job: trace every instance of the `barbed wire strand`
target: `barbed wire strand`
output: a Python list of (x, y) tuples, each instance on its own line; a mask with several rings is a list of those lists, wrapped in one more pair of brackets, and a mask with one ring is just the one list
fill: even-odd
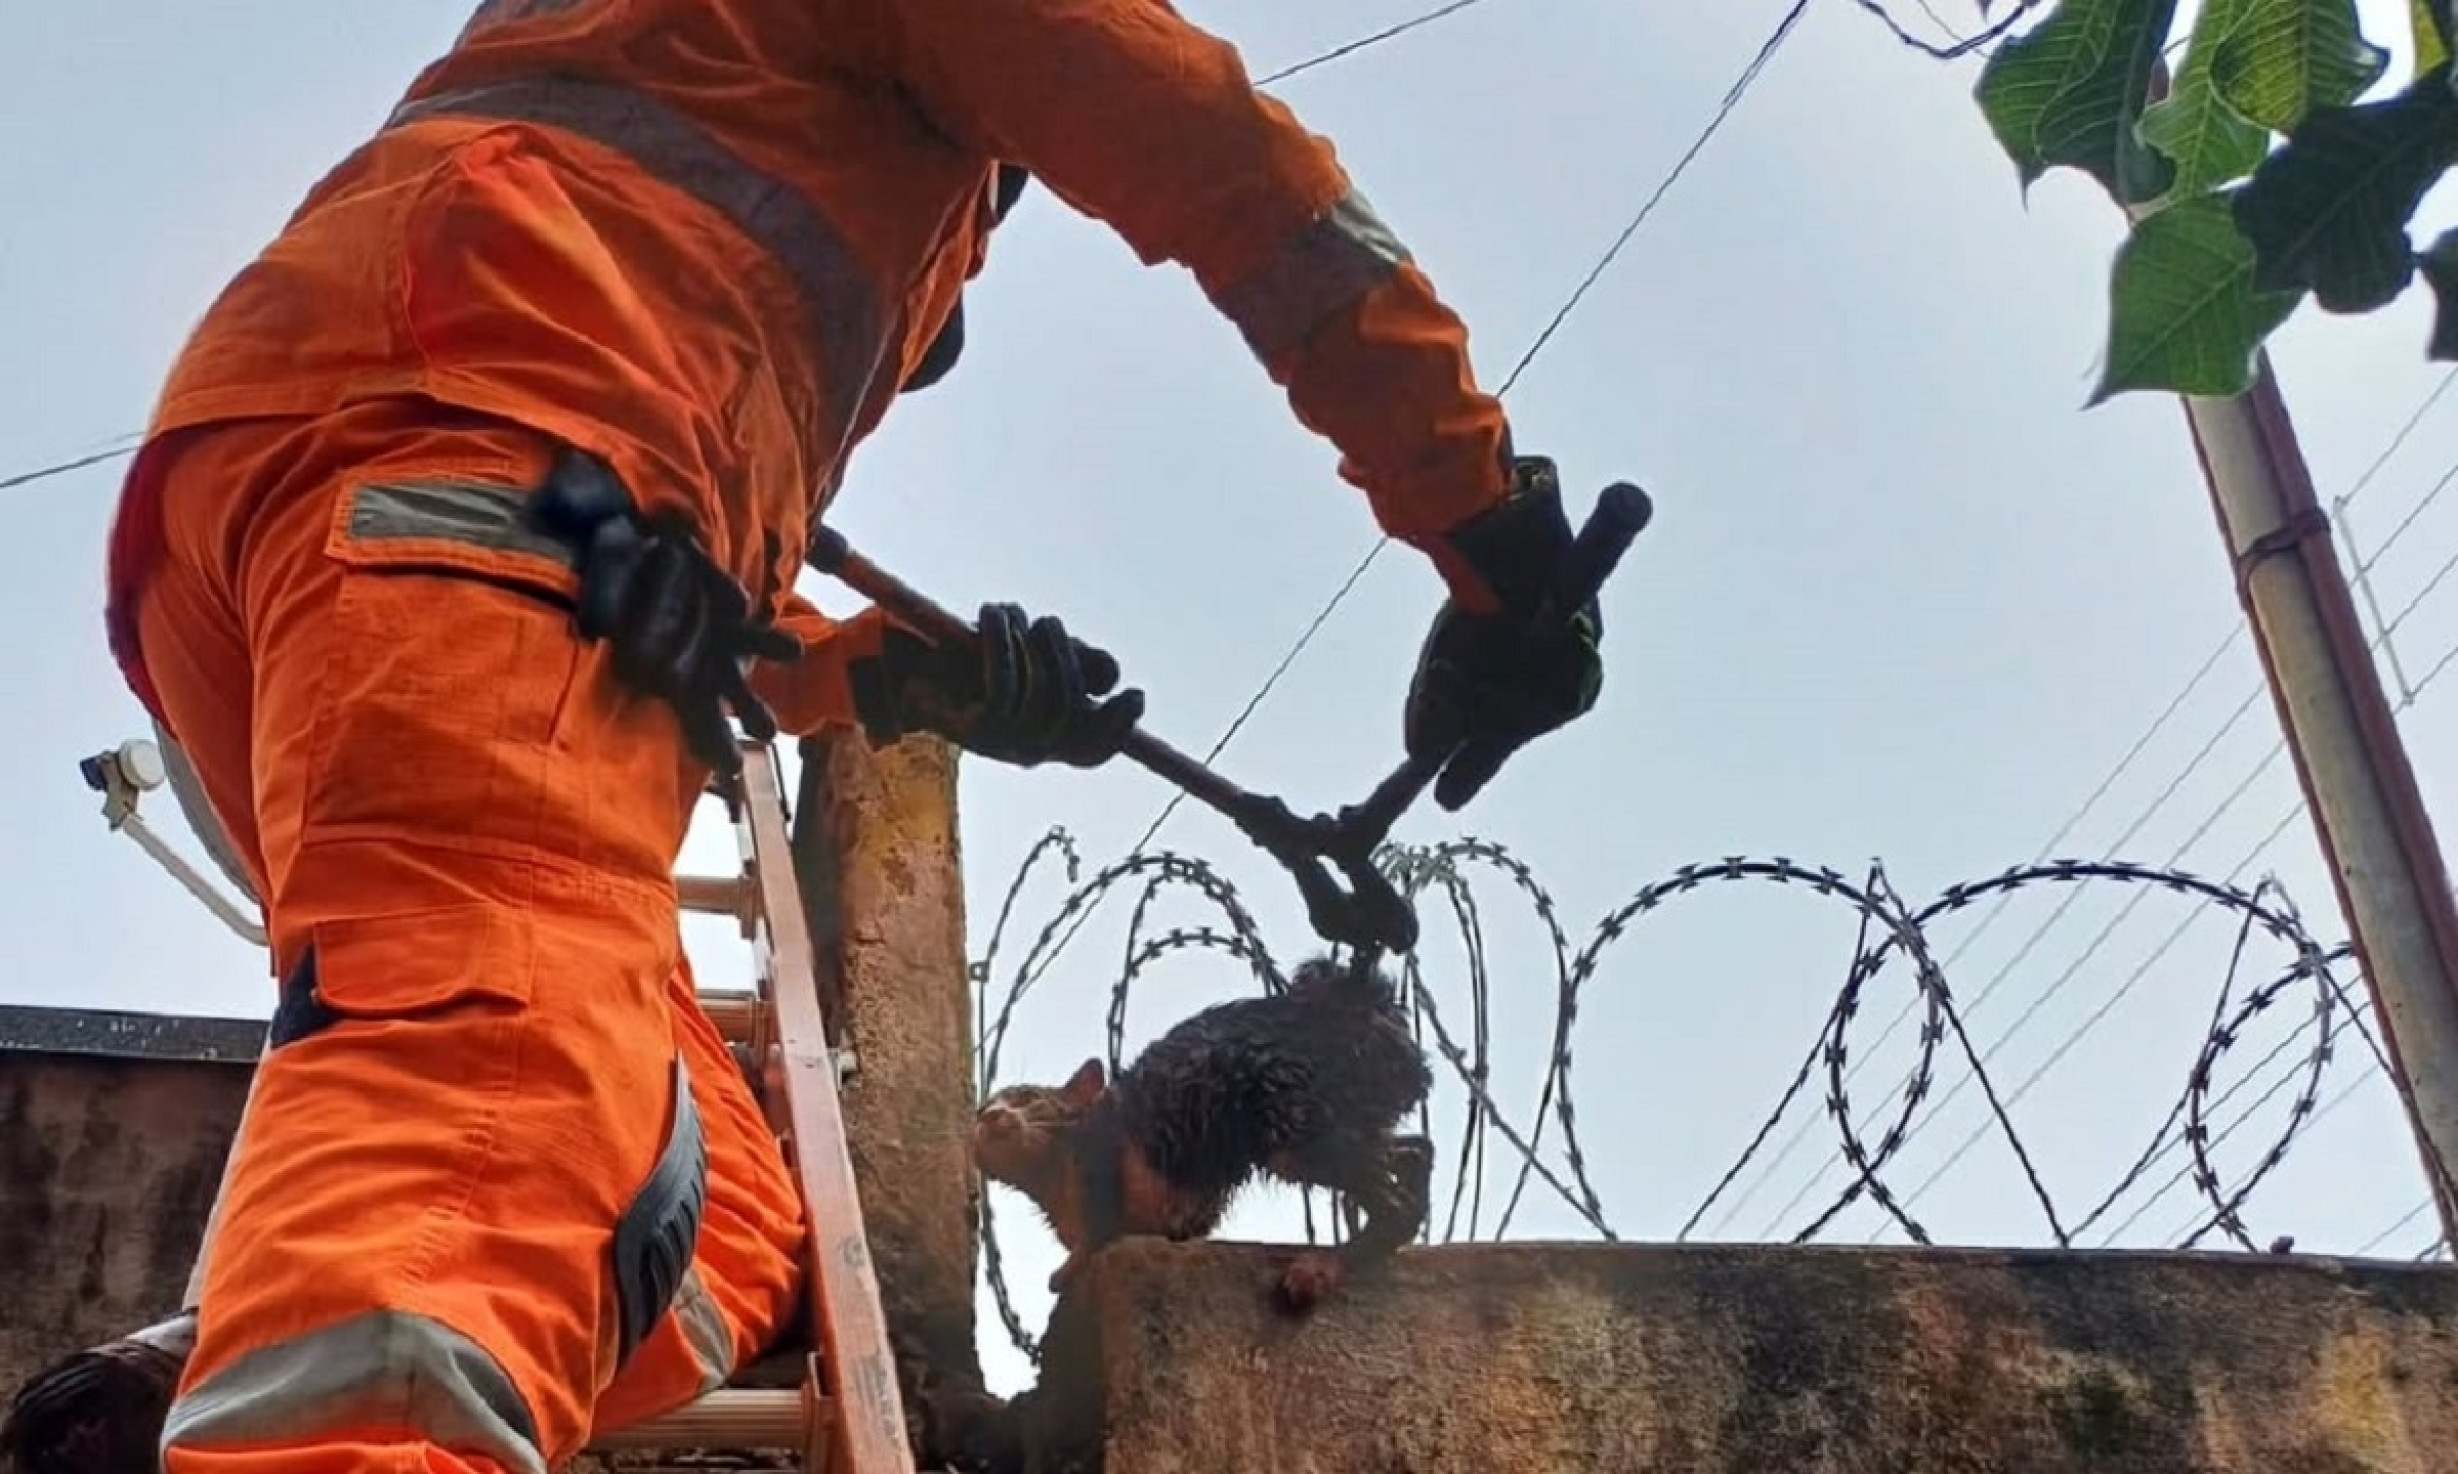
[[(2242, 634), (2241, 621), (2213, 650), (2079, 809), (2073, 812), (2033, 860), (2036, 864), (2051, 856), (2139, 756)], [(2188, 761), (2099, 855), (2102, 860), (2115, 858), (2183, 788), (2260, 696), (2259, 687), (2206, 740)], [(2084, 895), (2080, 888), (2067, 892), (1971, 999), (1967, 1012), (1981, 1010)], [(1747, 1190), (1734, 1201), (1710, 1231), (1722, 1232), (1789, 1157), (1815, 1123), (1806, 1120)], [(2015, 900), (2008, 892), (1957, 943), (1944, 964), (1952, 966), (1989, 930)], [(1865, 1068), (1877, 1049), (1893, 1038), (1918, 1003), (1917, 998), (1905, 1001), (1855, 1068)], [(1837, 1161), (1828, 1159), (1775, 1216), (1783, 1219), (1821, 1182)], [(1908, 1075), (1894, 1087), (1899, 1092), (1909, 1081)]]
[[(2308, 1112), (2307, 1127), (2316, 1126), (2331, 1115), (2359, 1090), (2370, 1082), (2375, 1071), (2368, 1067), (2343, 1084), (2326, 1102)], [(2196, 1246), (2212, 1224), (2198, 1212), (2195, 1219), (2172, 1230), (2162, 1241), (2178, 1248), (2191, 1248)]]
[[(2013, 1039), (2081, 970), (2149, 898), (2152, 892), (2145, 888), (2134, 893), (2047, 986), (1982, 1053), (1982, 1062), (1993, 1061)], [(2170, 852), (2165, 864), (2176, 865), (2207, 830), (2249, 792), (2254, 782), (2283, 749), (2283, 743), (2275, 747), (2221, 801), (2184, 842)], [(1766, 1237), (1825, 1181), (1828, 1174), (1842, 1159), (1833, 1156), (1784, 1203), (1759, 1237)], [(1971, 1079), (1964, 1076), (1935, 1101), (1913, 1129), (1916, 1133), (1935, 1121), (1943, 1110), (1959, 1098)], [(2081, 892), (2079, 888), (2061, 899), (2048, 921), (2028, 938), (2018, 958), (2026, 956), (2045, 934), (2047, 927), (2067, 913)], [(2232, 883), (2285, 828), (2285, 820), (2258, 846), (2222, 878), (2222, 884)], [(1972, 1006), (1976, 1007), (2012, 974), (2013, 963), (2007, 964)], [(1881, 1102), (1910, 1090), (1912, 1081), (1908, 1078)], [(2171, 943), (2191, 921), (2190, 916), (2171, 937)], [(2156, 960), (2156, 953), (2143, 970)], [(1975, 1143), (1966, 1142), (1962, 1150)]]
[[(2092, 1247), (2102, 1249), (2114, 1246), (2123, 1235), (2177, 1188), (2191, 1183), (2194, 1168), (2189, 1160), (2141, 1200), (2126, 1217), (2109, 1229)], [(2294, 1061), (2212, 1138), (2210, 1145), (2214, 1147), (2224, 1144), (2278, 1094), (2289, 1087), (2310, 1062), (2309, 1054)], [(2295, 1041), (2292, 1034), (2239, 1079), (2229, 1094), (2213, 1104), (2222, 1104), (2245, 1087), (2279, 1053)], [(2324, 1036), (2321, 1047), (2330, 1048), (2350, 1023), (2335, 1021)], [(2183, 1149), (2184, 1141), (2181, 1136), (2172, 1141), (2170, 1150)], [(2160, 1242), (2173, 1241), (2173, 1233)]]
[[(2094, 879), (2117, 879), (2131, 882), (2150, 881), (2138, 893), (2136, 901), (2152, 893), (2154, 888), (2200, 896), (2206, 903), (2224, 905), (2257, 917), (2267, 931), (2297, 947), (2301, 956), (2318, 958), (2317, 949), (2312, 949), (2292, 906), (2264, 907), (2263, 896), (2277, 890), (2268, 884), (2248, 894), (2235, 886), (2233, 874), (2213, 883), (2173, 866), (2146, 867), (2104, 863), (2091, 866), (2077, 866), (2054, 872), (2059, 879), (2070, 879), (2079, 885)], [(2011, 1141), (2018, 1138), (2007, 1118), (2007, 1102), (2000, 1100), (1985, 1074), (1986, 1056), (1977, 1059), (1973, 1076), (1986, 1091), (1990, 1112), (1989, 1128)], [(1950, 889), (1942, 903), (1917, 919), (1924, 923), (1963, 902), (1958, 889)], [(2199, 1072), (2188, 1084), (2187, 1106), (2200, 1110), (2197, 1104), (2208, 1082)], [(1907, 1103), (1928, 1095), (1931, 1081), (1924, 1075), (1904, 1093)], [(1908, 1209), (1913, 1196), (1907, 1195), (1899, 1206), (1889, 1210), (1898, 1222), (1908, 1227), (1910, 1220)], [(2220, 1201), (2218, 1184), (2214, 1181), (2203, 1184), (2216, 1201)], [(2281, 983), (2276, 983), (2258, 995), (2263, 1004)], [(2041, 1076), (2037, 1071), (2023, 1083), (2025, 1093)], [(1856, 1195), (1849, 1187), (1836, 1206), (1841, 1207)], [(2142, 972), (2167, 949), (2166, 944), (2147, 961)], [(1935, 1109), (1919, 1123), (1923, 1125), (1935, 1118)], [(1899, 1138), (1907, 1142), (1911, 1133), (1906, 1130)], [(1922, 1184), (1923, 1191), (1934, 1180), (1934, 1176)], [(2219, 1040), (2223, 1034), (2215, 1031), (2210, 1038)], [(2289, 978), (2301, 975), (2298, 971), (2290, 971)], [(2213, 1047), (2206, 1043), (2206, 1058)], [(2193, 914), (2209, 909), (2206, 905)]]
[[(2119, 861), (2061, 861), (2015, 868), (1987, 881), (1956, 885), (1916, 912), (1902, 903), (1878, 865), (1857, 888), (1831, 869), (1739, 858), (1684, 866), (1607, 914), (1573, 962), (1558, 1010), (1555, 1052), (1546, 1076), (1563, 1084), (1555, 1108), (1567, 1171), (1557, 1171), (1539, 1151), (1543, 1106), (1535, 1130), (1520, 1130), (1490, 1091), (1488, 923), (1464, 883), (1462, 864), (1493, 863), (1505, 869), (1530, 904), (1549, 917), (1551, 901), (1519, 862), (1485, 841), (1461, 840), (1423, 852), (1386, 854), (1397, 881), (1412, 893), (1434, 884), (1447, 892), (1470, 965), (1465, 976), (1471, 1015), (1464, 1038), (1449, 1029), (1420, 954), (1404, 958), (1410, 1012), (1465, 1091), (1470, 1117), (1456, 1141), (1452, 1208), (1426, 1232), (1439, 1242), (1481, 1237), (1485, 1132), (1507, 1142), (1528, 1174), (1604, 1238), (1616, 1234), (1577, 1141), (1568, 1042), (1581, 988), (1596, 976), (1601, 954), (1669, 900), (1723, 880), (1802, 885), (1860, 911), (1855, 959), (1812, 1056), (1826, 1063), (1831, 1088), (1825, 1106), (1857, 1175), (1847, 1191), (1794, 1238), (1812, 1238), (1859, 1196), (1871, 1197), (1917, 1243), (1931, 1237), (1882, 1177), (1905, 1141), (1932, 1074), (1925, 1064), (1896, 1121), (1872, 1147), (1866, 1142), (1842, 1085), (1850, 1051), (1848, 1031), (1863, 991), (1891, 950), (1906, 950), (1933, 1012), (1923, 1032), (1924, 1055), (1952, 1035), (1989, 1095), (1991, 1121), (2025, 1174), (2053, 1239), (2068, 1242), (2182, 1144), (2195, 1156), (2112, 1231), (2113, 1239), (2187, 1182), (2210, 1202), (2188, 1231), (2196, 1237), (2217, 1227), (2250, 1248), (2239, 1212), (2300, 1136), (2388, 1066), (2366, 1020), (2370, 1000), (2354, 998), (2329, 969), (2351, 955), (2344, 946), (2325, 953), (2313, 942), (2274, 876), (2248, 891), (2172, 868)], [(2088, 1219), (2068, 1230), (2008, 1109), (2015, 1099), (1988, 1082), (1986, 1058), (1961, 1031), (1950, 991), (1921, 934), (1939, 918), (2042, 882), (2064, 886), (2116, 883), (2183, 893), (2239, 913), (2241, 927), (2182, 1106), (2170, 1110), (2152, 1145)], [(1059, 927), (1120, 883), (1135, 882), (1140, 894), (1128, 931), (1126, 962), (1112, 991), (1111, 1058), (1120, 1060), (1126, 996), (1153, 961), (1189, 947), (1205, 947), (1244, 959), (1268, 991), (1279, 978), (1233, 888), (1199, 860), (1168, 855), (1115, 866), (1073, 888), (1034, 946), (1045, 948)], [(2313, 1043), (2284, 1075), (2213, 1131), (2203, 1124), (2212, 1111), (2228, 1112), (2293, 1041), (2290, 1035), (2218, 1090), (2215, 1065), (2283, 988), (2308, 977), (2316, 984)], [(2224, 1182), (2209, 1155), (2245, 1129), (2300, 1074), (2306, 1079), (2275, 1142), (2248, 1173)], [(2297, 952), (2297, 965), (2232, 1006), (2235, 975), (2255, 925)], [(1165, 890), (1195, 894), (1229, 918), (1231, 930), (1183, 926), (1146, 938), (1149, 907)], [(2354, 1081), (2323, 1105), (2315, 1102), (2336, 1039), (2350, 1026), (2360, 1031), (2372, 1056)], [(985, 1212), (985, 1264), (1004, 1324), (1031, 1346), (1007, 1293), (992, 1218)], [(1027, 857), (1039, 865), (1067, 848), (1047, 836)], [(983, 1074), (985, 1090), (997, 1081), (995, 1029)], [(973, 975), (992, 978), (997, 958), (986, 953)], [(1033, 975), (1030, 954), (1017, 977)], [(1743, 1161), (1768, 1135), (1763, 1127)]]
[[(2140, 1180), (2162, 1153), (2178, 1120), (2186, 1114), (2187, 1101), (2183, 1097), (2173, 1104), (2143, 1152), (2094, 1208), (2074, 1226), (2076, 1236), (2087, 1230)], [(2215, 997), (2210, 1017), (2205, 1026), (2205, 1038), (2224, 1026), (2228, 1008), (2254, 924), (2254, 914), (2248, 911), (2242, 914), (2227, 973)], [(2252, 1068), (2261, 1069), (2290, 1042), (2291, 1037), (2282, 1040)], [(2265, 887), (2275, 883), (2266, 877)]]
[[(2206, 901), (2190, 910), (2125, 977), (2118, 987), (2080, 1022), (2016, 1086), (2012, 1098), (2019, 1102), (2123, 1001), (2211, 908)], [(2152, 893), (2148, 888), (2138, 891), (2093, 940), (1991, 1046), (1986, 1057), (1993, 1058), (2080, 972), (2082, 967)], [(2304, 810), (2301, 801), (2225, 874), (2223, 881), (2231, 882), (2251, 868)], [(1984, 1131), (1962, 1142), (1906, 1196), (1908, 1201), (1918, 1199), (1986, 1135)], [(2274, 749), (2213, 812), (2213, 820), (2239, 799), (2279, 755)], [(1961, 1081), (1935, 1104), (1916, 1132), (1948, 1108), (1959, 1094)], [(2193, 840), (2169, 858), (2173, 865), (2193, 844)]]
[[(2185, 769), (2115, 844), (2120, 847), (2129, 842), (2149, 816), (2195, 771), (2218, 743), (2257, 702), (2266, 689), (2266, 684), (2256, 684), (2220, 727), (2187, 764)], [(2368, 652), (2378, 652), (2407, 620), (2458, 568), (2458, 552), (2454, 552), (2424, 582), (2393, 617), (2383, 623), (2367, 643)], [(2458, 372), (2443, 377), (2392, 438), (2390, 445), (2369, 465), (2349, 495), (2360, 492), (2404, 439), (2447, 389)], [(2371, 557), (2375, 561), (2399, 542), (2413, 529), (2423, 509), (2440, 496), (2453, 479), (2458, 479), (2458, 465), (2454, 465), (2427, 490), (2418, 502), (2374, 551)], [(2014, 957), (1973, 1000), (1971, 1007), (1975, 1009), (1983, 1005), (2014, 966), (2027, 956), (2031, 947), (2043, 938), (2049, 929), (2056, 925), (2080, 898), (2078, 892), (2063, 899), (2058, 907), (2036, 930)], [(2285, 751), (2285, 738), (2278, 739), (2253, 772), (2249, 773), (2225, 802), (2199, 825), (2177, 854), (2171, 856), (2171, 863), (2181, 859), (2183, 849), (2189, 849), (2250, 787), (2253, 780)], [(2396, 709), (2403, 712), (2445, 671), (2458, 650), (2454, 650), (2451, 656), (2445, 656), (2428, 669), (2426, 676), (2403, 693)], [(1800, 1204), (1841, 1160), (1840, 1156), (1830, 1156), (1776, 1215), (1778, 1222)], [(2036, 1015), (2045, 997), (2035, 1002), (1989, 1052), (1993, 1055), (2011, 1035), (2012, 1029), (2018, 1029)], [(1960, 1092), (1963, 1082), (1959, 1082), (1932, 1109), (1928, 1119), (1933, 1120)], [(2050, 993), (2060, 990), (2073, 971), (2071, 967), (2050, 986)], [(2087, 958), (2108, 935), (2111, 928), (2105, 928), (2083, 955)], [(2257, 852), (2278, 837), (2279, 829), (2275, 828)], [(2132, 902), (2119, 914), (2118, 922), (2131, 912)], [(2301, 804), (2282, 823), (2290, 822), (2302, 808)], [(1978, 1129), (1979, 1136), (1986, 1136), (1988, 1128), (1984, 1125)], [(1796, 1133), (1793, 1142), (1802, 1140), (1805, 1130)], [(1975, 1143), (1967, 1140), (1956, 1155)], [(2124, 986), (2128, 988), (2139, 979), (2138, 975)], [(1916, 1188), (1912, 1196), (1916, 1198), (1921, 1190)], [(2094, 1015), (2093, 1023), (2103, 1015)], [(2190, 918), (2179, 927), (2190, 924)]]
[[(2233, 646), (2249, 632), (2242, 617), (2233, 620), (2221, 639), (2074, 812), (2058, 828), (2036, 858), (2052, 854), (2129, 769)], [(2162, 809), (2260, 699), (2266, 686), (2258, 681), (2184, 766), (2109, 846), (2102, 857), (2114, 857)], [(2458, 380), (2458, 367), (2446, 372), (2413, 408), (2338, 501), (2343, 508), (2359, 499)], [(1815, 1123), (1806, 1119), (1764, 1166), (1748, 1188), (1731, 1201), (1711, 1231), (1720, 1232), (1741, 1212), (1804, 1141)], [(2070, 893), (1974, 998), (1970, 1008), (1982, 1008), (2000, 983), (2081, 897), (2079, 892)], [(1945, 960), (1949, 967), (1995, 924), (2014, 898), (2008, 894), (1967, 933)], [(2370, 557), (2375, 562), (2413, 527), (2421, 506), (2404, 518)], [(1888, 1023), (1877, 1040), (1878, 1047), (1893, 1037), (1919, 1000), (1909, 998)], [(1794, 1198), (1788, 1212), (1835, 1163), (1831, 1158)], [(2428, 672), (2427, 679), (2438, 675), (2458, 654), (2456, 647)], [(2428, 503), (2449, 481), (2446, 475), (2424, 498)], [(2387, 625), (2375, 642), (2388, 639)], [(1875, 1056), (1873, 1051), (1862, 1056), (1862, 1065)]]
[[(2138, 983), (2148, 967), (2167, 951), (2206, 907), (2198, 907), (2173, 930), (2140, 969), (2126, 979), (2113, 996), (2099, 1007), (2015, 1090), (2018, 1099), (2083, 1037), (2105, 1019), (2111, 1009)], [(2458, 568), (2458, 554), (2453, 554), (2373, 640), (2375, 649), (2453, 570)], [(1986, 1124), (1975, 1129), (1933, 1173), (1906, 1196), (1906, 1202), (1915, 1201), (1989, 1132)], [(2280, 837), (2295, 819), (2306, 811), (2306, 802), (2299, 798), (2231, 874), (2238, 873)], [(2394, 709), (2404, 712), (2448, 666), (2450, 657), (2443, 657)], [(2370, 1030), (2357, 1020), (2360, 1036), (2371, 1050), (2382, 1073), (2395, 1081), (2398, 1077), (2389, 1066), (2385, 1052)], [(2435, 1161), (2432, 1165), (2445, 1179), (2451, 1176), (2451, 1165)], [(2264, 760), (2264, 767), (2284, 749), (2283, 739)], [(1952, 1090), (1932, 1112), (1932, 1117), (1953, 1098)], [(2458, 656), (2458, 645), (2451, 653)]]

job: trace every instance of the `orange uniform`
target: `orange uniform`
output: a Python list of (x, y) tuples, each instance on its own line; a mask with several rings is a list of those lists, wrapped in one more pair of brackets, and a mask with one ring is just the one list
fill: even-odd
[(1024, 165), (1068, 203), (1113, 225), (1145, 259), (1187, 265), (1395, 535), (1424, 545), (1502, 496), (1503, 416), (1471, 380), (1462, 329), (1319, 141), (1251, 87), (1232, 49), (1145, 0), (489, 0), (378, 133), (319, 184), (274, 243), (218, 299), (178, 362), (125, 491), (110, 558), (112, 644), (134, 688), (184, 747), (265, 897), (283, 998), (205, 1278), (200, 1341), (164, 1439), (172, 1474), (431, 1468), (544, 1470), (575, 1451), (591, 1426), (680, 1402), (772, 1334), (789, 1306), (797, 1213), (778, 1156), (689, 991), (668, 875), (701, 777), (666, 709), (628, 695), (570, 628), (571, 561), (519, 515), (560, 444), (610, 462), (646, 508), (686, 512), (713, 556), (813, 651), (760, 682), (792, 729), (848, 717), (843, 666), (877, 631), (831, 624), (789, 590), (845, 458), (927, 353), (982, 259), (998, 162)]

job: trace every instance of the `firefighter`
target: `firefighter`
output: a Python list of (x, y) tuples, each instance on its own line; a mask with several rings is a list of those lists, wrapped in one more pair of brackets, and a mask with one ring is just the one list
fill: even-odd
[(695, 994), (676, 932), (670, 872), (697, 796), (735, 761), (731, 733), (858, 722), (876, 741), (924, 730), (1005, 762), (1101, 763), (1142, 711), (1111, 658), (1050, 619), (992, 605), (975, 649), (935, 648), (872, 614), (832, 623), (790, 590), (851, 449), (897, 397), (944, 374), (962, 345), (961, 294), (1026, 177), (1117, 231), (1145, 261), (1187, 267), (1392, 534), (1429, 557), (1449, 591), (1421, 652), (1404, 725), (1410, 748), (1451, 754), (1436, 799), (1464, 804), (1518, 746), (1588, 709), (1599, 681), (1595, 614), (1522, 640), (1571, 540), (1548, 464), (1514, 456), (1500, 403), (1474, 385), (1462, 326), (1321, 141), (1251, 85), (1234, 51), (1155, 0), (492, 0), (214, 303), (177, 361), (123, 493), (110, 551), (109, 634), (132, 689), (183, 748), (266, 907), (280, 998), (202, 1272), (199, 1314), (155, 1341), (180, 1378), (160, 1438), (170, 1474), (299, 1474), (411, 1468), (545, 1474), (599, 1429), (654, 1415), (719, 1385), (791, 1317), (803, 1223), (785, 1166)]

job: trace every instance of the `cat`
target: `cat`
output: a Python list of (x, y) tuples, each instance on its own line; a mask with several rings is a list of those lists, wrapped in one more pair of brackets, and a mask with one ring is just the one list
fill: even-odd
[(1291, 1265), (1278, 1285), (1282, 1302), (1294, 1311), (1309, 1308), (1335, 1289), (1352, 1270), (1387, 1256), (1416, 1236), (1427, 1214), (1434, 1149), (1425, 1137), (1397, 1135), (1396, 1127), (1426, 1099), (1432, 1077), (1387, 976), (1377, 967), (1325, 957), (1300, 965), (1285, 992), (1224, 1003), (1189, 1016), (1155, 1041), (1111, 1082), (1098, 1059), (1088, 1060), (1063, 1086), (1010, 1086), (991, 1095), (977, 1114), (971, 1146), (983, 1175), (1022, 1191), (1043, 1214), (1069, 1255), (1050, 1283), (1062, 1290), (1093, 1252), (1123, 1235), (1203, 1238), (1216, 1227), (1236, 1193), (1259, 1174), (1341, 1192), (1365, 1216), (1362, 1228), (1337, 1251), (1310, 1250)]

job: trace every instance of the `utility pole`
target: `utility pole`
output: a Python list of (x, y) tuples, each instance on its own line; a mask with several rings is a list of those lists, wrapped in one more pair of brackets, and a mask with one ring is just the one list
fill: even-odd
[(2183, 405), (2244, 608), (2320, 843), (2372, 995), (2394, 1076), (2414, 1129), (2450, 1244), (2458, 1246), (2458, 1061), (2458, 906), (2393, 713), (2365, 639), (2267, 352), (2261, 354), (2254, 387), (2236, 398), (2183, 396)]

